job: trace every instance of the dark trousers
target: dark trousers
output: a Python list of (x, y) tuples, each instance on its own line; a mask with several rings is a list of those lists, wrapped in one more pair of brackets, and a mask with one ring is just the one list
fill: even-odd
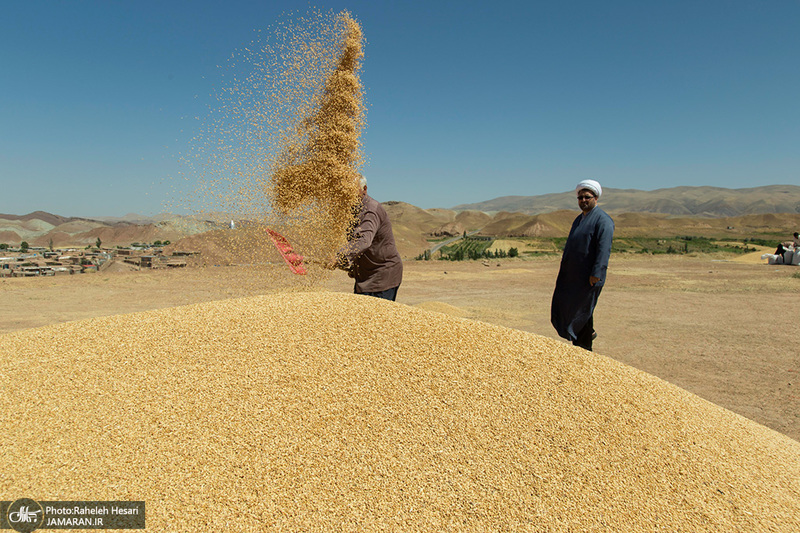
[(592, 342), (594, 333), (593, 322), (593, 317), (590, 317), (585, 326), (578, 332), (577, 339), (573, 341), (573, 345), (581, 347), (589, 351), (592, 351)]
[(395, 301), (399, 286), (393, 288), (382, 291), (374, 292), (370, 292), (360, 293), (362, 294), (389, 300), (391, 301)]

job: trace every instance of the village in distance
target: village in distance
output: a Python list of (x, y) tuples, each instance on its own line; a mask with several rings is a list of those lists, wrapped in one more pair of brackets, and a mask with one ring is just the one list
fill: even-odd
[[(222, 234), (236, 230), (235, 215), (161, 215), (157, 217), (89, 218), (67, 217), (39, 211), (24, 215), (0, 215), (0, 277), (21, 277), (166, 268), (219, 264), (225, 259), (204, 249)], [(740, 254), (770, 251), (800, 228), (800, 186), (775, 185), (745, 189), (724, 189), (713, 187), (680, 187), (655, 191), (607, 190), (601, 205), (616, 221), (614, 253), (669, 254), (709, 253)], [(550, 195), (506, 197), (447, 209), (421, 209), (405, 202), (389, 201), (383, 202), (393, 224), (398, 247), (405, 260), (482, 260), (515, 257), (521, 260), (534, 256), (559, 254), (577, 210), (570, 192)]]

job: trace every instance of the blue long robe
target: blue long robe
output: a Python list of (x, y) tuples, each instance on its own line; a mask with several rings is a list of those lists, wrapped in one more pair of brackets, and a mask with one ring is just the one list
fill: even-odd
[[(610, 216), (598, 207), (594, 207), (586, 216), (582, 212), (573, 223), (564, 250), (551, 305), (551, 322), (561, 337), (575, 342), (578, 334), (591, 318), (606, 277), (614, 230), (614, 223)], [(590, 283), (590, 276), (601, 279), (593, 287)]]

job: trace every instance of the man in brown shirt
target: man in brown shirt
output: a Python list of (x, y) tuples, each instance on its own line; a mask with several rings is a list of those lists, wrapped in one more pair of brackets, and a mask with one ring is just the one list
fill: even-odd
[(359, 185), (362, 195), (358, 222), (352, 233), (347, 246), (341, 251), (335, 266), (347, 271), (355, 280), (354, 292), (378, 297), (394, 301), (402, 279), (403, 265), (395, 243), (391, 223), (385, 210), (381, 204), (367, 194), (366, 178), (362, 176)]

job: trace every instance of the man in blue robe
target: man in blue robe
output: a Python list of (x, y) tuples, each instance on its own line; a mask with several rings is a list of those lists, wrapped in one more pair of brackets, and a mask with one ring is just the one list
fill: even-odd
[(599, 183), (593, 180), (583, 180), (576, 188), (579, 206), (582, 212), (574, 221), (565, 245), (551, 305), (551, 322), (560, 336), (571, 341), (575, 345), (592, 351), (592, 340), (596, 337), (593, 325), (593, 313), (599, 296), (605, 282), (613, 237), (614, 223), (610, 216), (597, 206), (597, 202), (602, 193), (602, 189)]

